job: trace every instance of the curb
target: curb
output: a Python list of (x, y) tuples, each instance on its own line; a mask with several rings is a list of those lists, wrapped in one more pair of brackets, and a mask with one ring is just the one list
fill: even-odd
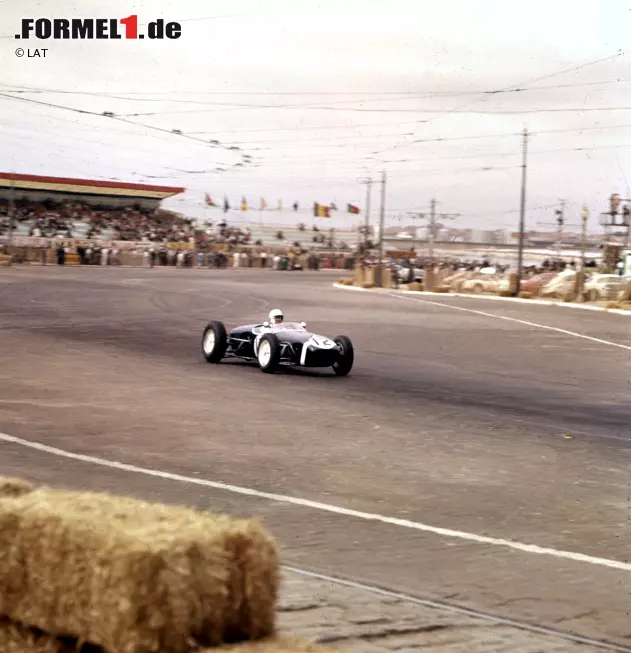
[[(401, 291), (382, 289), (388, 293), (394, 293), (418, 296), (428, 296), (444, 298), (452, 297), (457, 298), (473, 299), (506, 302), (522, 303), (528, 305), (554, 306), (558, 307), (602, 312), (627, 316), (631, 316), (631, 310), (617, 309), (607, 309), (607, 308), (569, 302), (560, 302), (528, 299), (524, 299), (513, 297), (502, 297), (491, 295), (482, 295), (459, 293), (437, 293), (426, 291)], [(381, 291), (381, 289), (368, 289), (352, 286), (348, 286), (335, 282), (332, 286), (338, 289), (348, 290), (362, 292), (368, 292)]]

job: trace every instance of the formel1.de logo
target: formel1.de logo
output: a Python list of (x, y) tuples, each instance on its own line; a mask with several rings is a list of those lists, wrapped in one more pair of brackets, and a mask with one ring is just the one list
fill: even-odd
[[(42, 40), (52, 39), (56, 40), (123, 39), (144, 39), (146, 34), (138, 32), (138, 15), (132, 15), (122, 19), (110, 18), (57, 19), (38, 18), (22, 18), (21, 23), (21, 32), (15, 34), (15, 39), (29, 39), (34, 38)], [(158, 19), (148, 23), (146, 36), (150, 39), (178, 39), (181, 35), (181, 25), (177, 22), (172, 21), (168, 22), (163, 19)]]

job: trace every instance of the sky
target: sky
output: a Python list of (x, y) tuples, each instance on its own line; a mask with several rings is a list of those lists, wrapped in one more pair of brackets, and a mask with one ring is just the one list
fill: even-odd
[[(629, 4), (615, 0), (505, 2), (485, 0), (347, 0), (311, 2), (300, 0), (168, 1), (0, 0), (0, 171), (134, 182), (183, 187), (187, 190), (163, 205), (192, 217), (214, 220), (224, 217), (222, 211), (204, 206), (205, 192), (220, 204), (226, 194), (234, 210), (245, 195), (252, 211), (231, 210), (226, 217), (233, 223), (295, 224), (298, 218), (310, 223), (313, 202), (338, 205), (330, 220), (316, 220), (320, 226), (348, 227), (358, 218), (345, 212), (347, 203), (365, 208), (366, 179), (373, 178), (371, 218), (378, 217), (382, 172), (386, 172), (385, 213), (388, 225), (423, 224), (410, 214), (427, 212), (432, 198), (437, 199), (437, 212), (453, 216), (449, 226), (516, 229), (519, 215), (522, 130), (528, 128), (527, 229), (547, 229), (561, 198), (567, 201), (567, 225), (578, 224), (582, 203), (590, 207), (590, 231), (598, 231), (598, 214), (606, 209), (612, 192), (631, 198), (631, 16)], [(122, 18), (137, 14), (140, 33), (155, 19), (180, 22), (183, 32), (178, 40), (15, 40), (23, 18)], [(273, 207), (282, 198), (284, 212), (257, 211), (261, 196)], [(295, 200), (302, 206), (299, 216), (288, 210)], [(32, 57), (36, 48), (47, 48), (46, 56)], [(23, 58), (15, 55), (18, 46), (28, 52)]]

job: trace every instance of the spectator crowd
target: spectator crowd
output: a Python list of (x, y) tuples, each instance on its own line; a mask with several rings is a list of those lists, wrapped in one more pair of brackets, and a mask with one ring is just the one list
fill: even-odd
[[(52, 238), (58, 236), (69, 238), (78, 237), (84, 239), (92, 239), (106, 233), (114, 240), (129, 241), (174, 242), (189, 240), (193, 235), (193, 224), (191, 220), (162, 209), (148, 210), (137, 205), (133, 207), (110, 208), (94, 206), (78, 201), (67, 201), (55, 202), (48, 200), (39, 202), (23, 199), (16, 199), (13, 211), (13, 225), (14, 231), (21, 224), (26, 224), (29, 236)], [(9, 229), (9, 201), (0, 197), (0, 235), (5, 235)], [(85, 226), (78, 232), (82, 222)]]

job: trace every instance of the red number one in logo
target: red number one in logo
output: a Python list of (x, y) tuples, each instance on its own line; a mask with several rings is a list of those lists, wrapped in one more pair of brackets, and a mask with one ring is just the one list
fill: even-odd
[(137, 15), (132, 15), (128, 17), (120, 20), (121, 24), (125, 26), (127, 39), (137, 39)]

